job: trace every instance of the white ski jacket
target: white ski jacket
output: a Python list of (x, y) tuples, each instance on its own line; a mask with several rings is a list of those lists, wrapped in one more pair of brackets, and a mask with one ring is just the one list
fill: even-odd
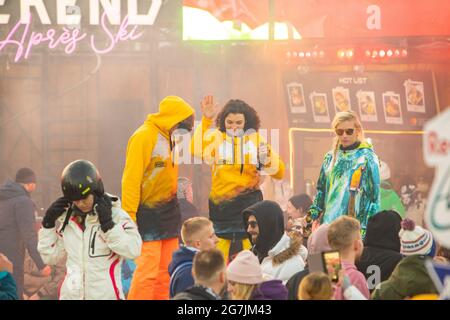
[(73, 215), (70, 219), (63, 232), (61, 232), (62, 225), (67, 215), (67, 211), (58, 219), (60, 223), (58, 227), (50, 229), (41, 228), (39, 235), (38, 249), (44, 262), (50, 265), (55, 265), (67, 252), (66, 274), (59, 291), (59, 300), (114, 300), (124, 299), (121, 278), (121, 267), (123, 259), (136, 259), (141, 253), (142, 241), (135, 224), (124, 210), (120, 207), (120, 201), (113, 201), (112, 216), (115, 226), (105, 233), (101, 230), (98, 215), (87, 215), (85, 222), (85, 228), (84, 232)]

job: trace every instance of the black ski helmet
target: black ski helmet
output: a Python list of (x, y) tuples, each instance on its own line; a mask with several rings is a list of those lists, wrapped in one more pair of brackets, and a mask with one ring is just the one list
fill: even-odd
[(61, 180), (61, 185), (64, 196), (66, 198), (70, 201), (77, 201), (85, 198), (90, 194), (94, 194), (100, 195), (104, 194), (104, 186), (100, 174), (94, 165), (90, 162), (86, 160), (76, 160), (65, 167), (62, 173)]

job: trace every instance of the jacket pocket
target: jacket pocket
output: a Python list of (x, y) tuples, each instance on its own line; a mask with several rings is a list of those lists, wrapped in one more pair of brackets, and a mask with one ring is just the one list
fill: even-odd
[(109, 256), (111, 254), (111, 250), (108, 246), (106, 242), (103, 237), (103, 234), (100, 229), (100, 226), (95, 226), (91, 228), (89, 240), (89, 257), (94, 258)]

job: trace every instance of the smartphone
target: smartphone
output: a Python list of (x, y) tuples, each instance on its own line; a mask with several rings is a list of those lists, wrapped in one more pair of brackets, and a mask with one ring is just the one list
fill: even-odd
[(338, 282), (339, 278), (339, 271), (340, 271), (342, 267), (341, 265), (340, 256), (338, 251), (328, 251), (326, 252), (322, 252), (322, 254), (325, 270), (324, 272), (328, 274), (333, 282)]
[(310, 255), (308, 258), (308, 264), (310, 273), (315, 272), (323, 272), (329, 275), (331, 280), (334, 282), (338, 282), (339, 278), (339, 272), (342, 268), (340, 258), (339, 251), (326, 251), (319, 253)]

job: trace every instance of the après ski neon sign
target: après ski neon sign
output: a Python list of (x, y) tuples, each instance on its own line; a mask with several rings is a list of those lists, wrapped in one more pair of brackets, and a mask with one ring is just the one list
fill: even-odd
[(44, 32), (40, 32), (30, 31), (31, 19), (31, 14), (28, 22), (23, 24), (20, 20), (9, 33), (4, 41), (0, 41), (0, 53), (6, 46), (12, 46), (16, 48), (14, 62), (18, 62), (23, 59), (28, 59), (31, 53), (33, 48), (43, 44), (47, 45), (49, 49), (54, 49), (60, 46), (64, 47), (66, 54), (72, 54), (76, 49), (80, 42), (85, 39), (89, 39), (91, 49), (98, 54), (105, 54), (111, 52), (119, 42), (130, 40), (135, 40), (141, 37), (144, 33), (137, 31), (138, 26), (130, 27), (128, 15), (121, 23), (118, 31), (114, 32), (109, 29), (106, 22), (106, 13), (103, 13), (101, 21), (101, 28), (104, 34), (109, 40), (109, 46), (100, 49), (96, 43), (96, 35), (92, 34), (82, 33), (76, 28), (72, 29), (63, 27), (61, 32), (58, 34), (56, 29), (51, 28)]
[[(122, 0), (107, 1), (103, 0), (91, 0), (82, 3), (89, 6), (90, 13), (88, 20), (90, 25), (99, 25), (103, 35), (82, 33), (79, 27), (81, 19), (81, 8), (77, 5), (77, 0), (61, 0), (55, 1), (56, 7), (56, 24), (61, 25), (61, 29), (49, 28), (43, 32), (36, 32), (31, 30), (31, 7), (36, 10), (36, 20), (43, 25), (51, 25), (52, 23), (45, 4), (42, 0), (21, 0), (10, 4), (15, 5), (20, 4), (20, 17), (18, 21), (3, 40), (0, 37), (0, 53), (3, 49), (12, 47), (15, 52), (14, 62), (29, 58), (32, 50), (40, 45), (47, 45), (50, 50), (61, 46), (67, 54), (72, 54), (77, 48), (81, 41), (88, 41), (91, 48), (95, 53), (105, 54), (113, 50), (118, 43), (129, 40), (135, 40), (141, 37), (144, 32), (138, 32), (137, 27), (153, 25), (162, 7), (162, 0), (149, 0), (145, 3), (140, 2), (141, 7), (149, 8), (145, 15), (138, 13), (138, 0), (128, 0), (128, 14), (122, 21), (121, 16)], [(0, 24), (10, 24), (11, 14), (0, 13)], [(106, 22), (107, 17), (110, 25), (118, 26), (118, 32), (111, 31)], [(100, 46), (97, 37), (108, 40), (108, 44)], [(5, 0), (0, 0), (0, 8), (5, 5)], [(100, 6), (104, 12), (99, 20)]]

